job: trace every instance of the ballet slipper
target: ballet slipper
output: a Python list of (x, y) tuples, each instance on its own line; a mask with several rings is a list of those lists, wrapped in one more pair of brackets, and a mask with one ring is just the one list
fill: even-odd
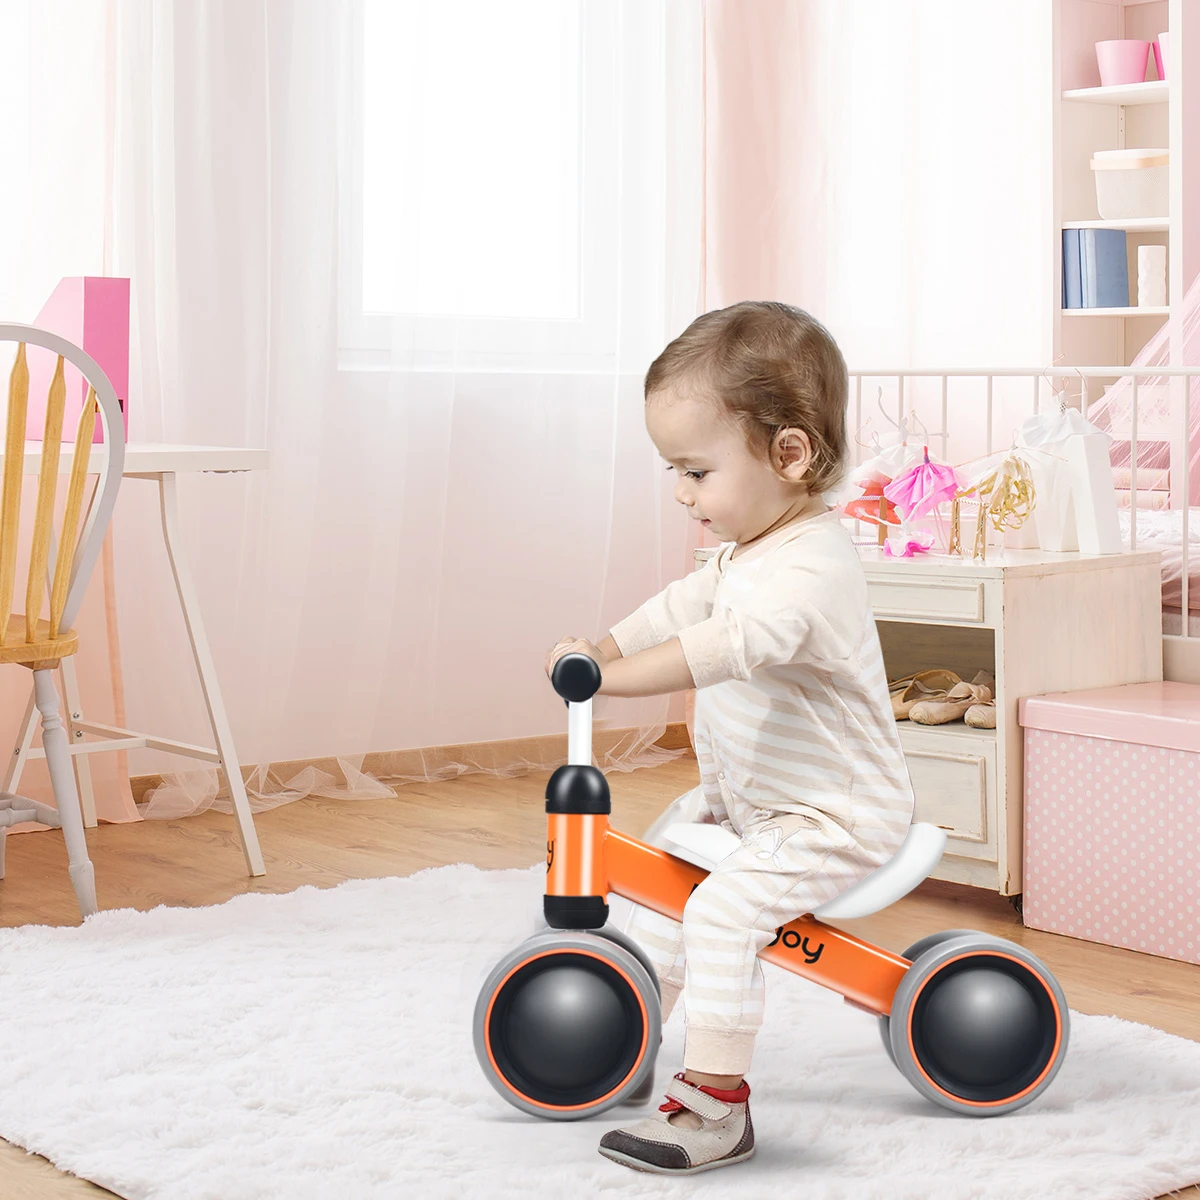
[(894, 681), (888, 685), (893, 715), (896, 720), (909, 719), (911, 708), (918, 702), (945, 698), (949, 690), (962, 681), (955, 672), (942, 669), (933, 669), (914, 674)]
[(909, 720), (924, 725), (938, 725), (961, 719), (971, 706), (987, 704), (992, 698), (991, 689), (983, 684), (961, 682), (947, 692), (944, 699), (928, 699), (914, 704), (909, 712)]
[(985, 686), (992, 694), (993, 698), (983, 703), (973, 705), (967, 709), (963, 717), (965, 724), (973, 728), (988, 729), (996, 729), (996, 721), (995, 684), (993, 675), (986, 670), (982, 670), (971, 680), (972, 684)]

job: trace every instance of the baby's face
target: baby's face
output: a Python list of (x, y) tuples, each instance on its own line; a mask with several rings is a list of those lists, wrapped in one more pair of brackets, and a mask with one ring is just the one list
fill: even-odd
[(674, 497), (689, 510), (689, 516), (710, 528), (720, 541), (751, 542), (774, 523), (797, 497), (797, 486), (781, 478), (763, 458), (753, 455), (742, 432), (720, 413), (714, 402), (667, 389), (652, 396), (646, 407), (647, 430), (658, 451), (676, 477)]

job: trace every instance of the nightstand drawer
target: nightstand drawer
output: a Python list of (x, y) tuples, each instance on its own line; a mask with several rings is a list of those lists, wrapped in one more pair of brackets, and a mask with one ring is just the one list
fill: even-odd
[(896, 618), (915, 620), (983, 623), (985, 619), (985, 584), (980, 581), (927, 580), (868, 577), (868, 588), (874, 614), (878, 618)]
[(959, 732), (964, 727), (918, 727), (905, 722), (902, 726), (902, 741), (916, 800), (914, 821), (927, 822), (945, 829), (951, 842), (947, 852), (975, 857), (994, 855), (995, 771), (995, 742), (993, 738), (974, 736)]

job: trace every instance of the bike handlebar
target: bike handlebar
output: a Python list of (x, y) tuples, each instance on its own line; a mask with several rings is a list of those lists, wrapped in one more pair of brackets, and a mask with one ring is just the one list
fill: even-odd
[(556, 662), (551, 674), (551, 683), (558, 695), (568, 702), (582, 703), (592, 698), (601, 686), (601, 667), (589, 656), (578, 652), (565, 655)]

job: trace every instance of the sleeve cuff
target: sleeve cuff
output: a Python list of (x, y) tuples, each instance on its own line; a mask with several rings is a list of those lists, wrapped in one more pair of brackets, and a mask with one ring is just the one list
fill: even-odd
[(628, 617), (618, 623), (609, 630), (609, 634), (613, 639), (625, 658), (658, 644), (660, 640), (650, 619), (643, 609), (639, 609)]
[(677, 635), (696, 688), (701, 688), (732, 679), (745, 679), (749, 676), (743, 669), (734, 648), (729, 624), (719, 618), (711, 618), (680, 631)]

